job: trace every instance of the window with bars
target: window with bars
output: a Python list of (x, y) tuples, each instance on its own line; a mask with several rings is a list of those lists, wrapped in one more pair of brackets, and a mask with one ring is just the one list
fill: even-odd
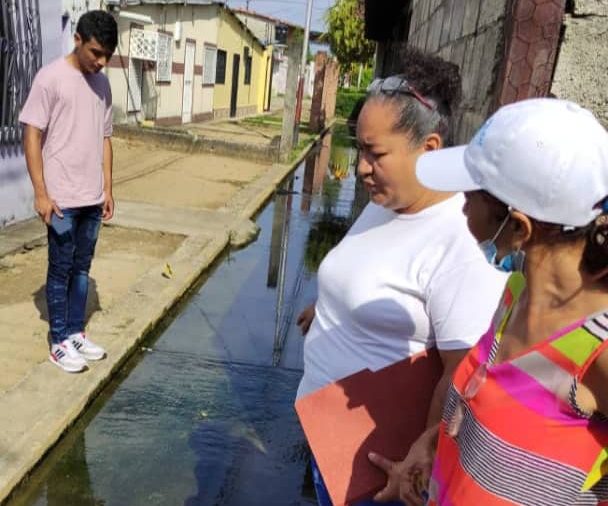
[(251, 85), (252, 62), (252, 58), (250, 55), (250, 50), (247, 46), (244, 50), (244, 85)]
[(6, 147), (20, 144), (22, 135), (22, 128), (18, 121), (19, 112), (27, 97), (35, 75), (41, 66), (42, 51), (39, 4), (37, 0), (17, 0), (13, 2), (0, 1), (0, 147)]
[(171, 35), (158, 32), (158, 39), (157, 51), (156, 80), (159, 82), (171, 82), (172, 74), (172, 43), (173, 39)]
[(204, 45), (203, 66), (203, 79), (202, 84), (205, 85), (214, 84), (216, 81), (216, 59), (217, 51), (214, 46)]
[(156, 62), (158, 57), (158, 43), (160, 34), (156, 32), (133, 27), (130, 31), (130, 38), (129, 51), (131, 58), (134, 58), (147, 61), (152, 61)]
[(215, 84), (225, 84), (226, 73), (227, 55), (226, 51), (218, 49), (216, 53), (216, 71)]

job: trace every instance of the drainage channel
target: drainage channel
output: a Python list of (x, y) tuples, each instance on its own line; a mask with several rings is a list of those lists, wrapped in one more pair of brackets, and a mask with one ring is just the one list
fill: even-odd
[(293, 409), (293, 400), (302, 371), (302, 338), (294, 321), (301, 310), (314, 299), (316, 291), (316, 269), (325, 252), (340, 239), (366, 200), (354, 177), (356, 154), (346, 128), (337, 126), (279, 188), (274, 198), (258, 216), (261, 232), (257, 241), (244, 249), (230, 252), (175, 316), (145, 345), (51, 452), (7, 504), (11, 506), (187, 505), (276, 506), (316, 504), (308, 470), (309, 453)]

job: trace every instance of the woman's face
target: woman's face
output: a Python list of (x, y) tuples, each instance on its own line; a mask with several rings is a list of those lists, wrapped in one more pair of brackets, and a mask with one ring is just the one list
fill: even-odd
[[(463, 207), (463, 212), (467, 218), (467, 224), (470, 231), (475, 238), (480, 242), (491, 239), (497, 234), (508, 213), (506, 207), (498, 203), (481, 191), (474, 191), (470, 192), (465, 192), (465, 203)], [(495, 243), (498, 250), (499, 259), (511, 249), (512, 228), (508, 223), (496, 239)]]
[(496, 233), (500, 224), (496, 225), (496, 220), (492, 215), (492, 211), (490, 207), (490, 202), (485, 198), (481, 192), (476, 191), (465, 192), (465, 203), (463, 207), (463, 212), (467, 219), (467, 224), (470, 231), (475, 238), (479, 242), (492, 238)]
[(395, 211), (406, 209), (419, 199), (427, 190), (419, 183), (415, 175), (415, 167), (417, 158), (426, 151), (424, 146), (413, 147), (408, 134), (392, 130), (397, 120), (397, 113), (394, 105), (389, 102), (371, 99), (362, 108), (357, 125), (357, 139), (359, 150), (358, 172), (373, 202)]

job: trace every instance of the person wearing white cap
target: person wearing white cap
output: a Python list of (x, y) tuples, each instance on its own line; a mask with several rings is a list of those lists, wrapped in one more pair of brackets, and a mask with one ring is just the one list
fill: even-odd
[[(608, 505), (608, 351), (608, 134), (590, 112), (571, 102), (554, 99), (531, 99), (503, 107), (487, 120), (468, 145), (425, 154), (416, 162), (419, 182), (436, 191), (466, 191), (465, 211), (472, 233), (479, 233), (486, 218), (502, 207), (504, 218), (485, 247), (496, 264), (514, 270), (490, 329), (457, 367), (440, 424), (422, 437), (418, 444), (427, 447), (427, 455), (437, 444), (431, 479), (429, 459), (409, 460), (406, 471), (423, 477), (420, 483), (410, 487), (411, 505), (422, 504), (421, 489), (428, 489), (430, 505)], [(478, 239), (487, 239), (487, 230)]]
[[(301, 315), (298, 322), (306, 336), (304, 347), (304, 374), (298, 390), (299, 398), (338, 380), (366, 369), (376, 371), (431, 348), (437, 348), (443, 365), (443, 376), (434, 389), (434, 396), (425, 419), (432, 425), (439, 421), (445, 396), (455, 367), (486, 329), (504, 288), (506, 277), (487, 263), (467, 227), (462, 211), (464, 196), (427, 190), (415, 178), (415, 161), (422, 153), (449, 145), (452, 135), (452, 113), (460, 94), (460, 79), (456, 65), (410, 50), (401, 61), (406, 74), (377, 79), (371, 85), (357, 124), (359, 155), (358, 173), (369, 192), (371, 201), (343, 239), (323, 260), (318, 272), (318, 296), (315, 306)], [(375, 496), (376, 501), (399, 499), (399, 465), (373, 453), (369, 459), (388, 473), (388, 485)], [(313, 473), (319, 504), (330, 505), (320, 474), (313, 461)]]

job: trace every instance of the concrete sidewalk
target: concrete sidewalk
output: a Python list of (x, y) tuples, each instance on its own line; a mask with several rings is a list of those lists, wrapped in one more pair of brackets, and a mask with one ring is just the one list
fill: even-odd
[[(89, 371), (74, 375), (66, 374), (48, 361), (47, 332), (48, 328), (44, 290), (46, 265), (45, 228), (35, 219), (0, 231), (0, 367), (3, 372), (0, 376), (0, 504), (11, 492), (74, 421), (133, 351), (146, 333), (152, 329), (171, 307), (229, 244), (245, 244), (257, 235), (257, 227), (250, 219), (272, 194), (276, 186), (292, 169), (293, 165), (263, 164), (205, 154), (185, 154), (117, 139), (114, 143), (116, 216), (101, 232), (92, 271), (87, 312), (89, 335), (108, 350), (108, 358), (90, 365)], [(163, 276), (166, 264), (170, 264), (173, 276)]]
[[(206, 153), (255, 161), (261, 163), (272, 163), (278, 161), (282, 126), (281, 110), (277, 107), (282, 105), (282, 98), (271, 112), (239, 118), (226, 118), (169, 127), (147, 125), (116, 125), (114, 131), (116, 136), (133, 141), (143, 141), (183, 153)], [(301, 136), (305, 141), (309, 138), (307, 125), (310, 114), (311, 101), (307, 99), (303, 102)]]

